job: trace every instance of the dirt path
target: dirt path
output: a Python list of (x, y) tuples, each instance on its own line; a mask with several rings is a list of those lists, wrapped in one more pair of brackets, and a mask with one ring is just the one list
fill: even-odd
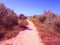
[[(37, 34), (39, 33), (36, 31), (36, 27), (34, 25), (31, 21), (27, 20), (29, 23), (28, 27), (32, 29), (33, 30), (26, 30), (21, 32), (13, 39), (6, 41), (2, 44), (0, 45), (43, 45), (41, 42), (41, 41), (38, 36)], [(8, 42), (9, 42), (9, 43), (8, 44)]]

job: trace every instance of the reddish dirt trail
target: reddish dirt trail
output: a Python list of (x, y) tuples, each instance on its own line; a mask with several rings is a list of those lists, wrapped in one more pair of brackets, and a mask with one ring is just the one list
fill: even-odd
[(41, 43), (41, 40), (38, 36), (38, 32), (36, 31), (36, 27), (34, 25), (31, 21), (27, 20), (29, 23), (28, 27), (32, 29), (33, 30), (28, 30), (22, 31), (14, 38), (3, 42), (5, 43), (1, 44), (0, 45), (43, 45), (43, 43)]

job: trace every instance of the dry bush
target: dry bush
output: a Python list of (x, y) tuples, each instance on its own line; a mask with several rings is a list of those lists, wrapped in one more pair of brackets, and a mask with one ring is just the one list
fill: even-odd
[(28, 25), (27, 18), (24, 14), (20, 14), (18, 17), (19, 21), (18, 19), (19, 26), (21, 30), (24, 30), (28, 28), (27, 25)]
[(28, 23), (26, 19), (24, 20), (20, 20), (18, 21), (19, 25), (19, 28), (22, 30), (24, 30), (28, 28), (28, 26), (27, 28)]
[[(48, 11), (43, 14), (39, 16), (31, 17), (33, 18), (29, 20), (33, 20), (32, 21), (35, 25), (37, 27), (37, 31), (40, 33), (38, 34), (42, 40), (42, 42), (46, 45), (60, 45), (60, 16), (57, 15), (49, 11)], [(42, 19), (43, 22), (41, 22)], [(45, 19), (44, 20), (44, 18), (45, 18)], [(35, 20), (34, 21), (34, 19), (35, 19)]]
[(53, 29), (54, 27), (55, 31), (59, 33), (60, 35), (60, 16), (57, 16), (54, 22)]
[(44, 22), (46, 18), (46, 16), (44, 15), (36, 15), (32, 16), (32, 18), (36, 19), (43, 23), (44, 23)]
[(24, 14), (20, 14), (19, 17), (20, 21), (21, 20), (27, 19), (27, 18)]
[[(6, 34), (12, 32), (13, 34), (13, 30), (15, 30), (14, 26), (15, 27), (18, 26), (18, 16), (17, 16), (15, 12), (14, 14), (14, 11), (8, 8), (7, 9), (3, 3), (1, 3), (0, 6), (0, 40), (2, 37), (3, 39)], [(10, 34), (6, 35), (8, 36)], [(10, 31), (11, 32), (9, 32), (9, 31)]]
[(46, 25), (38, 21), (31, 19), (30, 19), (35, 25), (37, 27), (37, 31), (40, 33), (38, 34), (42, 40), (42, 44), (43, 43), (46, 45), (60, 45), (60, 34), (56, 33), (57, 32), (53, 30), (48, 28)]
[(21, 30), (25, 30), (25, 28), (27, 28), (28, 23), (26, 19), (28, 18), (23, 14), (20, 14), (18, 17), (17, 15), (14, 11), (8, 8), (7, 9), (3, 3), (1, 3), (0, 6), (0, 40), (7, 39), (9, 39), (16, 36), (19, 32)]
[(6, 27), (12, 27), (16, 25), (18, 25), (18, 16), (10, 9), (5, 7), (4, 4), (0, 4), (0, 7), (3, 7), (3, 9), (0, 8), (1, 12), (0, 10), (0, 25), (2, 26), (6, 26), (4, 27), (8, 26)]

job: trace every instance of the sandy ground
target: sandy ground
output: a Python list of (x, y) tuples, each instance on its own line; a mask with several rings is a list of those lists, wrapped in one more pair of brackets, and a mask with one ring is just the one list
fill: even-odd
[(30, 30), (21, 31), (15, 38), (2, 42), (4, 43), (1, 42), (0, 45), (43, 45), (43, 43), (41, 43), (41, 40), (38, 36), (38, 32), (36, 31), (36, 27), (34, 25), (31, 21), (27, 20), (29, 23), (28, 27), (32, 29)]

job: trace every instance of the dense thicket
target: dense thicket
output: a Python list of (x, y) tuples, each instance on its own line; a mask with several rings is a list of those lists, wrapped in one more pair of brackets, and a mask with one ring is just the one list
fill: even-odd
[(41, 15), (35, 15), (32, 17), (38, 20), (44, 24), (45, 24), (49, 27), (48, 28), (52, 29), (56, 30), (55, 31), (60, 33), (60, 15), (58, 15), (50, 11), (46, 11)]
[(14, 14), (14, 11), (8, 8), (6, 8), (4, 4), (0, 3), (0, 26), (3, 26), (7, 28), (11, 28), (16, 25), (18, 25), (18, 16), (17, 16), (15, 12)]
[[(24, 29), (24, 31), (26, 26), (25, 25), (27, 25), (26, 23), (28, 22), (24, 20), (25, 19), (28, 17), (24, 16), (24, 14), (21, 14), (19, 16), (13, 10), (9, 9), (9, 8), (5, 7), (5, 5), (3, 3), (0, 3), (0, 40), (1, 40), (1, 38), (5, 37), (4, 38), (10, 38), (13, 37), (13, 35), (17, 35), (17, 34), (19, 31), (18, 30), (21, 30)], [(18, 29), (19, 26), (19, 29)], [(22, 24), (20, 25), (20, 24)], [(22, 26), (21, 26), (22, 25)], [(21, 27), (21, 28), (20, 27)]]
[(60, 15), (58, 15), (50, 11), (45, 11), (43, 14), (39, 15), (35, 15), (30, 17), (30, 21), (31, 19), (32, 21), (35, 25), (37, 27), (37, 31), (40, 33), (38, 34), (42, 40), (42, 42), (46, 45), (60, 45)]

